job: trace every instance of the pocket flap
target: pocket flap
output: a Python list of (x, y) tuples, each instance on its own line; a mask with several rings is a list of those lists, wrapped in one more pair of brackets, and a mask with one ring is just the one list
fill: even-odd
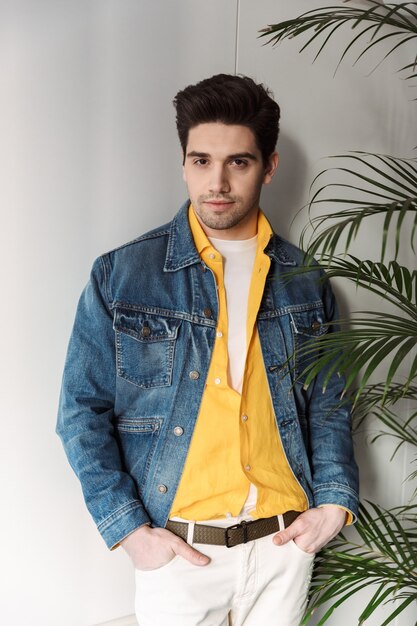
[(178, 330), (181, 323), (180, 319), (161, 316), (121, 307), (116, 307), (115, 311), (114, 326), (115, 330), (126, 334), (141, 342), (153, 342), (176, 339)]
[(322, 309), (318, 308), (301, 312), (291, 312), (291, 319), (294, 332), (297, 335), (301, 334), (311, 337), (317, 337), (323, 335), (329, 330), (324, 318), (324, 313)]

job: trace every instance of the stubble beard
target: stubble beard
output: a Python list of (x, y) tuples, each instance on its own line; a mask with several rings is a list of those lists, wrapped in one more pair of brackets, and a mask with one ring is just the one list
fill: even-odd
[[(253, 206), (246, 208), (242, 206), (241, 198), (237, 197), (228, 197), (216, 198), (204, 196), (200, 196), (198, 199), (196, 204), (193, 204), (197, 214), (204, 225), (213, 230), (225, 230), (233, 228), (245, 219), (254, 210)], [(230, 201), (234, 203), (229, 209), (218, 213), (205, 207), (203, 202), (221, 200), (225, 201)]]

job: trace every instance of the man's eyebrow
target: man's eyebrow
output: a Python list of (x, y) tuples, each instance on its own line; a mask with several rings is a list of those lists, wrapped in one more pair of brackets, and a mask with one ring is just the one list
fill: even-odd
[(211, 156), (207, 153), (194, 151), (191, 151), (186, 154), (187, 158), (190, 157), (208, 158)]
[[(240, 153), (231, 154), (226, 157), (227, 160), (230, 160), (246, 158), (254, 161), (258, 161), (258, 157), (252, 153), (248, 152), (238, 152)], [(187, 153), (186, 157), (209, 158), (210, 154), (208, 153), (195, 151), (191, 151)]]

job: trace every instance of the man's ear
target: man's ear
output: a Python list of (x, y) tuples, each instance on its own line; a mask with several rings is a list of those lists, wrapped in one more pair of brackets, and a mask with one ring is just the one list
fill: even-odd
[(278, 166), (279, 158), (277, 152), (273, 152), (268, 159), (268, 162), (265, 169), (264, 175), (263, 184), (268, 184), (271, 182), (276, 170)]

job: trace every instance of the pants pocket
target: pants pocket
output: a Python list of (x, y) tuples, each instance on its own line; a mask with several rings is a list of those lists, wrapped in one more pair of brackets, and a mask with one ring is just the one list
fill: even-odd
[(290, 540), (290, 542), (289, 542), (293, 547), (296, 552), (304, 557), (308, 559), (313, 560), (315, 556), (315, 553), (309, 553), (303, 550), (296, 544), (294, 540)]
[(135, 573), (136, 577), (145, 576), (152, 576), (152, 574), (157, 573), (161, 574), (172, 567), (181, 557), (179, 555), (175, 555), (174, 557), (165, 564), (159, 567), (153, 569), (143, 570), (136, 568)]

